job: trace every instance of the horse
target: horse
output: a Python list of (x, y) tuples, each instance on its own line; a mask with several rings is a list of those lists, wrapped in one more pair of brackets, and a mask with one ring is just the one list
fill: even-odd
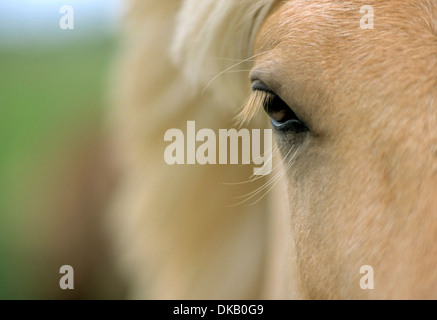
[[(437, 299), (437, 47), (437, 2), (433, 0), (392, 1), (370, 0), (240, 0), (236, 1), (220, 0), (131, 0), (127, 9), (122, 44), (112, 89), (114, 105), (111, 111), (112, 157), (120, 176), (116, 194), (111, 204), (108, 223), (120, 272), (130, 283), (130, 297), (146, 299)], [(236, 116), (248, 128), (272, 128), (275, 137), (274, 170), (268, 177), (251, 177), (251, 168), (239, 165), (168, 165), (163, 159), (165, 147), (164, 134), (169, 128), (183, 128), (190, 119), (200, 126), (214, 130), (234, 127)]]

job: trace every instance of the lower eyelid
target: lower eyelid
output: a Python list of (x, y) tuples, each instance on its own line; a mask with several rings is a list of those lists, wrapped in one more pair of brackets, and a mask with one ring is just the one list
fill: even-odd
[(299, 133), (308, 131), (308, 130), (305, 125), (301, 122), (297, 120), (293, 119), (285, 122), (284, 123), (280, 123), (272, 119), (271, 118), (271, 122), (274, 129), (279, 132), (284, 134), (289, 133)]

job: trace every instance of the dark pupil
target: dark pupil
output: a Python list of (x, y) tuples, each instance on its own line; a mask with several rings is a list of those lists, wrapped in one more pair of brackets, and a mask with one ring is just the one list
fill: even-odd
[(301, 121), (293, 111), (278, 95), (273, 94), (269, 98), (265, 100), (264, 107), (265, 110), (270, 117), (273, 127), (277, 130), (283, 133), (297, 133), (309, 131), (305, 124)]
[(295, 114), (288, 106), (285, 102), (276, 95), (275, 95), (265, 103), (264, 108), (268, 115), (275, 121), (279, 123), (284, 123), (288, 121), (293, 119), (298, 120), (297, 116)]

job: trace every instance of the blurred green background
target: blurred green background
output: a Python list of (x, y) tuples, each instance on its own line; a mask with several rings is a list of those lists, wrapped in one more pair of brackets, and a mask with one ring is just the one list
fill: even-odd
[[(118, 22), (122, 9), (119, 1), (107, 0), (90, 1), (74, 0), (67, 3), (74, 8), (74, 30), (60, 30), (60, 8), (66, 2), (55, 0), (1, 0), (0, 8), (0, 299), (107, 299), (123, 297), (125, 290), (111, 263), (109, 242), (103, 230), (103, 195), (111, 182), (101, 165), (104, 160), (104, 126), (107, 107), (106, 91), (112, 62), (116, 51)], [(72, 265), (75, 271), (75, 290), (63, 291), (59, 288), (59, 268), (65, 264)]]

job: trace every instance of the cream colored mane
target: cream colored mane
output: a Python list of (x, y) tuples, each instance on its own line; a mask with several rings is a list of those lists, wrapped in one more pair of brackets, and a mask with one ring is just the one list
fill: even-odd
[[(132, 298), (177, 298), (228, 299), (275, 297), (279, 288), (286, 282), (280, 274), (281, 265), (273, 258), (281, 250), (269, 250), (276, 240), (267, 230), (278, 221), (267, 216), (273, 209), (266, 198), (253, 207), (233, 206), (235, 198), (253, 191), (254, 185), (229, 186), (223, 183), (247, 181), (251, 174), (250, 169), (237, 166), (190, 166), (170, 167), (163, 160), (164, 145), (163, 140), (164, 132), (170, 128), (183, 128), (187, 120), (196, 120), (199, 126), (210, 128), (233, 128), (234, 119), (250, 90), (248, 78), (255, 35), (274, 1), (188, 0), (184, 1), (132, 0), (126, 19), (125, 39), (113, 92), (116, 101), (112, 118), (114, 137), (114, 155), (122, 177), (116, 199), (112, 206), (109, 226), (116, 244), (115, 256), (120, 262), (120, 270), (132, 286)], [(288, 236), (286, 223), (279, 222), (279, 228), (285, 230), (285, 234), (278, 232), (279, 241)], [(276, 275), (281, 285), (276, 285), (273, 278), (266, 279), (267, 272)]]

